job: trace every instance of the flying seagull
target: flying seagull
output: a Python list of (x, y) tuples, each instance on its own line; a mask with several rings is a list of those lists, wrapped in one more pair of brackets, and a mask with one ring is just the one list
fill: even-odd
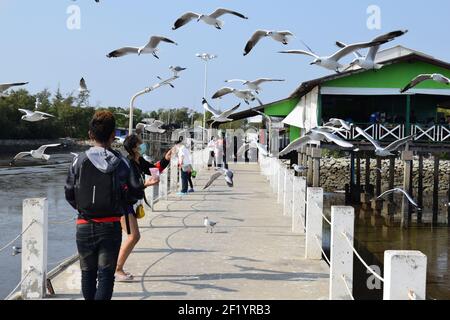
[(164, 125), (164, 122), (157, 120), (156, 120), (149, 124), (144, 125), (144, 130), (149, 132), (152, 133), (158, 133), (162, 134), (166, 132), (166, 130), (160, 128)]
[(217, 223), (210, 220), (208, 219), (210, 218), (206, 217), (204, 219), (204, 225), (206, 228), (206, 233), (213, 233), (213, 231), (214, 227), (218, 224)]
[(360, 128), (356, 126), (356, 131), (366, 139), (372, 144), (374, 145), (375, 149), (375, 154), (380, 157), (384, 157), (393, 156), (393, 152), (395, 151), (403, 145), (410, 141), (412, 141), (415, 136), (416, 135), (412, 135), (396, 141), (391, 144), (385, 148), (382, 148), (379, 143), (380, 142), (375, 141), (369, 134)]
[(179, 73), (183, 71), (187, 69), (185, 68), (183, 68), (179, 66), (173, 67), (175, 66), (170, 66), (169, 68), (174, 74), (174, 76), (178, 76), (178, 72)]
[(324, 124), (325, 127), (335, 127), (342, 128), (347, 131), (350, 131), (353, 125), (343, 120), (335, 118), (331, 118), (328, 123)]
[(399, 91), (402, 93), (404, 93), (421, 83), (428, 80), (432, 80), (443, 84), (450, 85), (450, 79), (446, 77), (441, 74), (421, 74), (415, 78), (404, 88)]
[(243, 19), (247, 19), (249, 18), (238, 12), (222, 8), (219, 8), (209, 15), (195, 13), (193, 12), (187, 12), (177, 19), (172, 29), (175, 30), (187, 24), (193, 20), (197, 18), (197, 21), (202, 21), (207, 24), (213, 26), (218, 29), (222, 29), (224, 22), (218, 19), (220, 17), (225, 14), (231, 14)]
[(236, 155), (239, 157), (243, 155), (244, 153), (253, 148), (253, 149), (257, 149), (262, 155), (266, 157), (270, 157), (269, 153), (267, 151), (267, 146), (261, 144), (254, 140), (248, 143), (244, 143), (238, 150)]
[(288, 154), (291, 152), (299, 149), (308, 143), (320, 141), (325, 141), (332, 142), (344, 148), (353, 148), (353, 144), (350, 143), (331, 133), (327, 130), (319, 128), (313, 129), (303, 137), (297, 139), (290, 144), (283, 150), (280, 152), (279, 156), (283, 156)]
[(85, 93), (89, 92), (89, 91), (86, 84), (84, 77), (82, 77), (79, 83), (79, 87), (78, 91), (81, 93)]
[(202, 103), (205, 110), (213, 114), (212, 119), (216, 122), (221, 123), (234, 121), (231, 119), (229, 119), (229, 115), (230, 116), (236, 111), (240, 108), (240, 104), (224, 112), (222, 112), (212, 107), (206, 100), (207, 99), (203, 99)]
[(273, 31), (261, 30), (257, 30), (252, 36), (248, 42), (247, 43), (244, 50), (244, 56), (248, 55), (260, 40), (267, 37), (271, 37), (274, 40), (280, 42), (286, 46), (289, 42), (289, 38), (290, 36), (294, 36), (294, 34), (289, 31)]
[[(380, 48), (379, 44), (378, 46), (374, 46), (370, 48), (368, 53), (366, 57), (362, 56), (359, 52), (355, 51), (353, 52), (356, 57), (345, 70), (351, 69), (352, 67), (356, 65), (363, 69), (368, 70), (377, 69), (375, 70), (382, 69), (383, 65), (375, 63), (376, 56)], [(397, 30), (377, 37), (372, 40), (372, 42), (385, 41), (385, 40), (390, 41), (407, 33), (409, 30)], [(345, 48), (347, 44), (337, 41), (336, 45), (341, 48)]]
[(139, 55), (144, 54), (152, 54), (155, 58), (159, 59), (157, 54), (159, 51), (158, 46), (160, 42), (164, 42), (173, 44), (178, 45), (177, 43), (172, 40), (162, 36), (152, 36), (149, 41), (145, 46), (139, 47), (125, 47), (115, 50), (111, 52), (106, 56), (109, 58), (115, 58), (124, 56), (130, 54), (135, 54)]
[(47, 144), (49, 145), (44, 145), (40, 147), (36, 150), (32, 150), (27, 152), (21, 152), (16, 155), (13, 159), (10, 164), (11, 166), (19, 159), (23, 158), (27, 156), (30, 156), (36, 159), (44, 160), (48, 161), (50, 159), (50, 155), (45, 154), (46, 149), (50, 147), (57, 147), (61, 145), (62, 144)]
[(301, 50), (296, 50), (280, 51), (280, 53), (293, 54), (308, 55), (314, 57), (314, 61), (309, 64), (313, 65), (317, 65), (330, 70), (340, 73), (343, 66), (339, 62), (339, 60), (357, 50), (371, 47), (378, 46), (385, 43), (390, 40), (384, 40), (382, 41), (357, 43), (348, 45), (336, 52), (330, 56), (319, 56), (313, 52)]
[(234, 185), (233, 179), (234, 177), (234, 173), (230, 170), (222, 168), (211, 176), (209, 181), (207, 183), (203, 189), (204, 190), (205, 190), (211, 187), (216, 180), (221, 177), (224, 177), (228, 187), (232, 188)]
[(49, 119), (49, 117), (55, 117), (53, 115), (39, 111), (31, 111), (27, 109), (17, 109), (21, 112), (25, 114), (21, 118), (22, 120), (30, 122), (36, 122)]
[(387, 195), (394, 193), (402, 193), (414, 207), (416, 207), (418, 211), (420, 211), (422, 210), (414, 200), (407, 192), (400, 188), (394, 188), (396, 189), (389, 190), (380, 195), (377, 199), (380, 199)]
[(250, 90), (239, 90), (232, 88), (228, 87), (224, 87), (220, 89), (212, 96), (212, 99), (217, 99), (229, 94), (233, 93), (234, 95), (240, 99), (244, 100), (245, 103), (249, 105), (250, 101), (254, 101), (257, 100), (261, 106), (263, 104), (259, 98)]
[(5, 92), (12, 87), (18, 86), (22, 86), (28, 84), (28, 82), (23, 82), (19, 83), (8, 83), (0, 84), (0, 97), (4, 97), (6, 96)]
[(244, 85), (248, 87), (248, 89), (255, 91), (258, 94), (262, 91), (261, 84), (268, 82), (282, 82), (286, 80), (280, 79), (260, 78), (253, 81), (237, 79), (226, 80), (225, 82), (228, 83), (236, 82), (240, 82)]

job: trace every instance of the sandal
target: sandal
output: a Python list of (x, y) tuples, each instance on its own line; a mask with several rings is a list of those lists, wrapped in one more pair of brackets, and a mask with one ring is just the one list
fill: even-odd
[(135, 278), (130, 274), (129, 273), (125, 274), (126, 275), (116, 273), (115, 276), (115, 281), (118, 282), (129, 282), (133, 280)]

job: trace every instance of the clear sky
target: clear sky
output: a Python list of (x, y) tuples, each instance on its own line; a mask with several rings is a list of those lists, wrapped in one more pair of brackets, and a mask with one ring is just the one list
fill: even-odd
[[(201, 110), (200, 102), (203, 95), (203, 62), (194, 55), (201, 52), (216, 53), (220, 58), (210, 63), (209, 97), (230, 78), (254, 79), (260, 77), (271, 77), (287, 79), (284, 83), (266, 84), (260, 98), (265, 103), (285, 98), (303, 81), (329, 74), (327, 70), (309, 65), (310, 57), (276, 54), (279, 49), (304, 49), (299, 39), (303, 40), (320, 54), (327, 55), (335, 51), (334, 41), (353, 42), (369, 40), (380, 34), (398, 29), (408, 29), (409, 33), (393, 42), (425, 52), (445, 61), (450, 61), (450, 18), (450, 0), (411, 1), (407, 0), (343, 0), (339, 1), (267, 0), (168, 0), (162, 1), (140, 0), (100, 0), (99, 4), (93, 0), (0, 0), (1, 55), (0, 64), (0, 82), (29, 81), (27, 88), (32, 94), (48, 87), (53, 93), (59, 86), (64, 94), (78, 89), (78, 80), (84, 76), (91, 91), (91, 103), (107, 106), (127, 106), (132, 94), (157, 81), (156, 76), (168, 77), (170, 64), (189, 68), (175, 84), (176, 88), (165, 87), (139, 99), (135, 105), (147, 111), (163, 107), (188, 107)], [(249, 21), (232, 16), (224, 16), (225, 26), (220, 31), (203, 23), (192, 22), (179, 30), (170, 30), (174, 22), (185, 10), (208, 14), (219, 7), (233, 9), (249, 16)], [(105, 57), (108, 52), (125, 45), (139, 46), (145, 44), (151, 35), (165, 35), (180, 45), (161, 44), (160, 61), (150, 55), (122, 57), (114, 60)], [(269, 39), (263, 40), (248, 57), (243, 57), (243, 47), (256, 29), (291, 30), (297, 37), (286, 47)], [(75, 3), (81, 9), (81, 30), (69, 30), (65, 24), (69, 16), (66, 9)], [(367, 7), (375, 4), (381, 8), (381, 30), (370, 30), (367, 26)], [(212, 104), (222, 108), (234, 105), (238, 100), (233, 95)]]

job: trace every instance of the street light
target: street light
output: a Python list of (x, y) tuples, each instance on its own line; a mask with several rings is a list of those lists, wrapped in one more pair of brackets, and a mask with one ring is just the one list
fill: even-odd
[(171, 86), (173, 89), (174, 87), (172, 84), (173, 81), (179, 78), (180, 77), (176, 75), (168, 79), (164, 80), (163, 80), (159, 77), (157, 78), (161, 80), (162, 81), (150, 87), (148, 87), (141, 91), (140, 91), (134, 95), (131, 99), (130, 103), (129, 128), (129, 135), (131, 135), (133, 131), (134, 123), (133, 124), (134, 108), (134, 103), (137, 97), (146, 94), (166, 85)]
[[(211, 54), (205, 53), (201, 53), (203, 54), (196, 54), (196, 56), (203, 60), (205, 63), (204, 83), (204, 93), (203, 97), (206, 99), (207, 94), (208, 68), (208, 62), (218, 57), (219, 56)], [(204, 110), (203, 123), (203, 127), (206, 127), (206, 110)], [(203, 139), (204, 140), (205, 140), (204, 137), (205, 138), (203, 134)]]

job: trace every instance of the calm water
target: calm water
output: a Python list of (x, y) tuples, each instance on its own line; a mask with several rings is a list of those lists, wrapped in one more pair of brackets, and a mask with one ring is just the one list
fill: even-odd
[[(66, 155), (56, 155), (52, 157), (56, 164), (40, 166), (11, 168), (0, 168), (0, 232), (0, 247), (21, 232), (22, 210), (22, 202), (24, 198), (41, 197), (49, 198), (49, 240), (48, 244), (49, 252), (49, 270), (56, 266), (60, 261), (76, 253), (74, 222), (59, 224), (74, 217), (75, 212), (67, 203), (64, 198), (64, 185), (67, 171), (71, 157)], [(383, 271), (383, 256), (385, 250), (419, 250), (428, 256), (427, 299), (450, 299), (450, 268), (448, 260), (450, 251), (449, 228), (445, 227), (433, 228), (429, 226), (415, 226), (408, 230), (403, 230), (397, 225), (387, 226), (382, 218), (373, 218), (370, 214), (364, 215), (357, 210), (355, 235), (357, 248), (369, 265), (378, 266)], [(8, 249), (0, 253), (0, 298), (4, 298), (16, 285), (20, 280), (20, 255), (12, 256), (12, 250)], [(382, 299), (382, 287), (372, 289), (368, 289), (367, 282), (370, 276), (360, 262), (354, 258), (354, 294), (356, 299)], [(343, 204), (342, 195), (326, 195), (325, 202), (325, 208), (335, 205)], [(329, 229), (324, 229), (324, 244), (326, 248), (329, 243)], [(20, 239), (15, 245), (21, 245)], [(325, 213), (329, 215), (329, 209)]]
[[(356, 218), (355, 229), (355, 247), (367, 263), (375, 269), (380, 270), (383, 275), (384, 251), (389, 250), (419, 250), (427, 256), (427, 299), (450, 300), (450, 266), (448, 258), (450, 254), (450, 239), (449, 235), (450, 229), (444, 224), (438, 227), (432, 227), (429, 222), (422, 225), (413, 224), (411, 228), (406, 230), (400, 227), (400, 221), (395, 221), (392, 225), (388, 225), (383, 217), (375, 217), (372, 212), (365, 212), (356, 208), (355, 213)], [(354, 299), (382, 299), (382, 283), (377, 283), (358, 259), (354, 255)], [(329, 208), (333, 205), (342, 205), (344, 201), (341, 196), (326, 195), (325, 208)], [(325, 222), (324, 227), (324, 245), (329, 248), (329, 227)], [(424, 221), (430, 221), (431, 217), (429, 205), (431, 205), (431, 201), (425, 201), (427, 205), (424, 212)], [(446, 221), (446, 211), (440, 214), (440, 221)], [(330, 215), (330, 209), (327, 210), (325, 214)]]
[[(26, 198), (44, 197), (48, 198), (49, 210), (49, 223), (48, 246), (49, 253), (48, 262), (48, 270), (53, 269), (59, 262), (76, 253), (74, 221), (68, 221), (75, 216), (75, 212), (65, 200), (64, 193), (64, 184), (71, 157), (66, 155), (54, 155), (52, 160), (59, 163), (35, 167), (0, 168), (0, 246), (2, 246), (19, 234), (22, 230), (22, 201)], [(6, 297), (20, 281), (21, 255), (12, 256), (12, 249), (7, 249), (0, 253), (0, 298)], [(20, 238), (14, 245), (22, 246)]]

